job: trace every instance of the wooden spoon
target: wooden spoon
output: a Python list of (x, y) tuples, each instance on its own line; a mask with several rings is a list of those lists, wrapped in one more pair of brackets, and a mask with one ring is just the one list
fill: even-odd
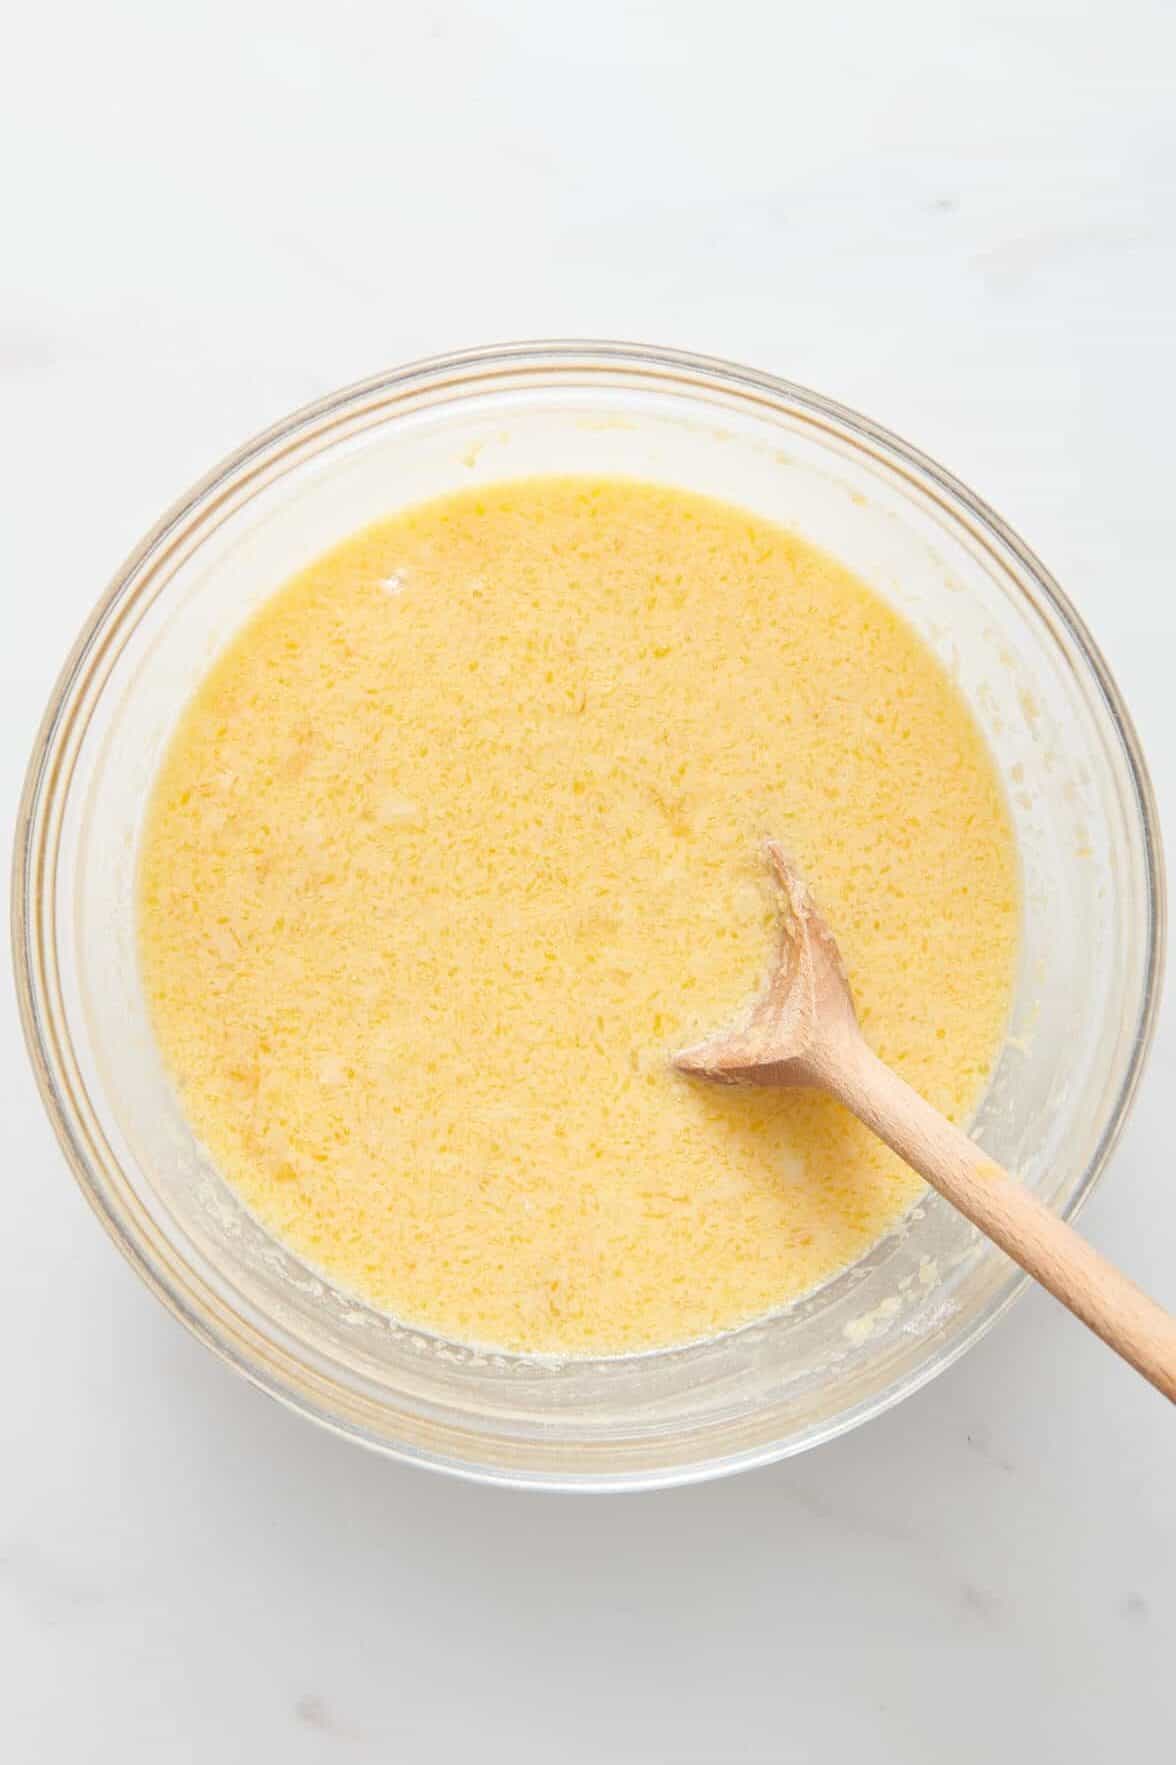
[(841, 1102), (972, 1222), (1168, 1398), (1176, 1403), (1176, 1321), (881, 1061), (868, 1046), (858, 1025), (840, 952), (803, 879), (776, 841), (767, 841), (765, 853), (783, 892), (782, 931), (777, 967), (744, 1021), (677, 1055), (674, 1063), (681, 1071), (723, 1082), (821, 1089)]

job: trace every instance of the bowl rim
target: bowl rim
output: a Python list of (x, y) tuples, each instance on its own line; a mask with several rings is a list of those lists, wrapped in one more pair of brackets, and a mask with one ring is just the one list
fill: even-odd
[(1086, 663), (1126, 762), (1143, 849), (1147, 912), (1145, 973), (1124, 1077), (1098, 1144), (1061, 1213), (1076, 1218), (1102, 1174), (1130, 1113), (1152, 1042), (1162, 989), (1166, 936), (1165, 868), (1156, 799), (1136, 729), (1104, 657), (1080, 614), (1040, 559), (987, 503), (920, 449), (856, 411), (790, 380), (711, 355), (622, 340), (563, 339), (503, 342), (415, 360), (352, 383), (293, 411), (225, 456), (169, 507), (113, 574), (62, 665), (35, 736), (17, 812), (12, 865), (11, 940), (19, 1015), (38, 1089), (60, 1146), (80, 1188), (115, 1244), (169, 1311), (225, 1362), (267, 1394), (333, 1432), (390, 1457), (480, 1482), (522, 1488), (607, 1491), (646, 1489), (703, 1481), (779, 1460), (845, 1433), (896, 1404), (951, 1366), (993, 1326), (1030, 1282), (1013, 1264), (983, 1306), (934, 1357), (811, 1432), (749, 1448), (641, 1470), (575, 1472), (495, 1465), (391, 1440), (337, 1414), (217, 1328), (173, 1281), (110, 1200), (88, 1154), (59, 1081), (53, 1039), (48, 1032), (38, 888), (48, 810), (69, 788), (68, 770), (62, 783), (60, 742), (84, 682), (84, 671), (103, 629), (130, 596), (141, 570), (234, 483), (306, 436), (320, 423), (371, 400), (453, 383), (456, 391), (480, 376), (558, 370), (632, 370), (684, 377), (713, 390), (755, 397), (821, 419), (918, 476), (988, 532), (1025, 572)]

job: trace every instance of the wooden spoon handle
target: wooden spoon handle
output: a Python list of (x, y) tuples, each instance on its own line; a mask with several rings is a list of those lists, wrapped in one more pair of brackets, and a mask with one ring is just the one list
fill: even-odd
[(894, 1073), (862, 1041), (848, 1059), (843, 1056), (821, 1074), (823, 1084), (845, 1105), (972, 1222), (1170, 1400), (1176, 1404), (1176, 1319), (1148, 1296)]

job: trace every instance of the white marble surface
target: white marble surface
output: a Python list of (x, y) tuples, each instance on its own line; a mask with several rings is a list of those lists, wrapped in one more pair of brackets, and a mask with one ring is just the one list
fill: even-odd
[[(1170, 0), (861, 0), (838, 6), (529, 0), (148, 3), (62, 1), (7, 20), (0, 329), (4, 518), (0, 525), (0, 796), (7, 835), (35, 721), (68, 643), (111, 569), (165, 503), (240, 438), (314, 395), (388, 363), (451, 347), (524, 335), (619, 334), (734, 355), (818, 387), (907, 434), (990, 498), (1050, 563), (1093, 625), (1134, 708), (1169, 823), (1176, 819), (1171, 405), (1176, 392), (1176, 32)], [(140, 1288), (83, 1206), (41, 1117), (7, 990), (0, 997), (5, 1270), (0, 1287), (0, 1757), (13, 1761), (490, 1760), (596, 1762), (878, 1761), (885, 1765), (1168, 1757), (1176, 1724), (1176, 1422), (1162, 1402), (1041, 1296), (1031, 1295), (963, 1364), (880, 1421), (816, 1454), (723, 1484), (632, 1499), (515, 1496), (446, 1481), (368, 1457), (287, 1416), (214, 1362)], [(1097, 1243), (1176, 1305), (1176, 1189), (1166, 1108), (1176, 1075), (1176, 1008), (1167, 1009), (1134, 1120), (1084, 1224)]]

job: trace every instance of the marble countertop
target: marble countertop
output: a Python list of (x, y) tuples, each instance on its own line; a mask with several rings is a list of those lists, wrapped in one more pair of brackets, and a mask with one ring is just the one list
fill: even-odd
[[(6, 508), (0, 528), (0, 811), (7, 840), (33, 729), (62, 657), (107, 576), (163, 506), (241, 438), (311, 397), (382, 366), (446, 348), (528, 335), (624, 335), (728, 355), (780, 372), (868, 412), (942, 460), (993, 503), (1047, 560), (1093, 627), (1134, 710), (1167, 821), (1176, 819), (1171, 403), (1176, 395), (1176, 21), (1167, 0), (857, 1), (834, 8), (605, 0), (586, 13), (537, 0), (406, 5), (212, 0), (198, 8), (67, 0), (10, 22), (0, 158), (6, 169), (0, 351)], [(898, 1409), (817, 1453), (720, 1484), (625, 1499), (524, 1496), (454, 1483), (366, 1456), (271, 1405), (199, 1348), (133, 1278), (73, 1188), (36, 1098), (7, 987), (0, 995), (7, 1259), (0, 1297), (6, 1401), (0, 1426), (0, 1756), (18, 1762), (509, 1760), (573, 1765), (867, 1760), (885, 1765), (1162, 1757), (1176, 1725), (1176, 1420), (1160, 1399), (1036, 1292), (960, 1364)], [(1176, 1071), (1176, 1012), (1166, 1007), (1135, 1114), (1083, 1227), (1158, 1296), (1176, 1305), (1176, 1187), (1166, 1103)]]

